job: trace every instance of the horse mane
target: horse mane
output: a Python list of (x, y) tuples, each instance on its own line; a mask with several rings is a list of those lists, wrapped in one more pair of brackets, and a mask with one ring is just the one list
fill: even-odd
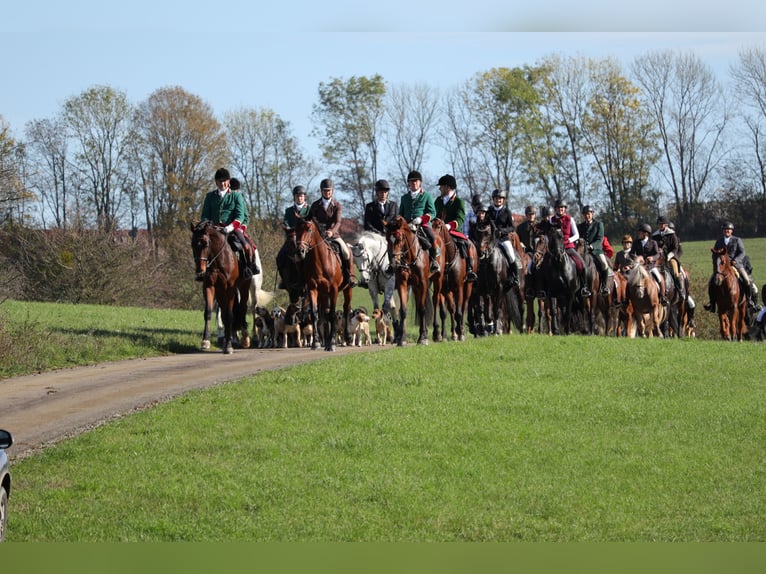
[(636, 263), (632, 268), (628, 276), (628, 286), (637, 286), (641, 284), (644, 280), (648, 278), (649, 274), (644, 265), (641, 256), (638, 256)]

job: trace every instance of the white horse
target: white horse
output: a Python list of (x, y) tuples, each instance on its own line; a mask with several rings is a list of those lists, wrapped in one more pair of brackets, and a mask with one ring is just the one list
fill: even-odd
[[(252, 316), (252, 322), (251, 327), (255, 325), (256, 309), (258, 305), (267, 305), (273, 298), (273, 293), (262, 290), (263, 278), (261, 262), (258, 248), (256, 248), (254, 254), (255, 263), (256, 263), (261, 272), (253, 276), (249, 288), (248, 308), (251, 312)], [(216, 314), (216, 321), (218, 329), (218, 339), (219, 343), (223, 341), (224, 330), (220, 312), (216, 301), (214, 309)], [(249, 334), (245, 329), (242, 335), (242, 341), (237, 341), (238, 333), (233, 336), (235, 340), (245, 348), (250, 347)]]
[[(363, 231), (355, 244), (351, 246), (355, 263), (359, 272), (359, 281), (361, 285), (367, 285), (371, 299), (374, 308), (379, 308), (386, 312), (394, 310), (395, 304), (392, 300), (395, 290), (395, 274), (387, 275), (385, 271), (389, 264), (386, 241), (384, 236), (370, 231)], [(379, 307), (379, 294), (383, 294), (383, 307)]]

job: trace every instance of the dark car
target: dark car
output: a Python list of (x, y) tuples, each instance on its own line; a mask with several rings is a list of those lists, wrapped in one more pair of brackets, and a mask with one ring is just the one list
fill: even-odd
[(4, 541), (6, 532), (7, 515), (9, 498), (11, 490), (11, 478), (8, 460), (5, 449), (11, 446), (13, 441), (11, 433), (4, 430), (0, 430), (0, 542)]

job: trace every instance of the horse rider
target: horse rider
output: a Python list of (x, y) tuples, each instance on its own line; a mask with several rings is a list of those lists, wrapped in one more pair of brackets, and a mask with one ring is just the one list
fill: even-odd
[(603, 222), (594, 218), (595, 213), (593, 208), (589, 205), (585, 205), (582, 210), (584, 217), (584, 221), (580, 222), (580, 226), (587, 251), (591, 254), (598, 267), (600, 282), (600, 290), (602, 295), (607, 295), (609, 292), (609, 278), (613, 276), (613, 270), (603, 249), (604, 231), (604, 227)]
[(396, 219), (398, 212), (398, 207), (395, 201), (388, 199), (390, 188), (389, 184), (387, 180), (381, 179), (376, 182), (374, 187), (375, 191), (375, 200), (366, 204), (364, 213), (363, 226), (363, 230), (385, 235), (385, 226), (391, 223)]
[(466, 282), (473, 282), (477, 280), (477, 276), (474, 270), (474, 261), (472, 256), (468, 237), (463, 234), (462, 230), (466, 214), (464, 201), (456, 193), (457, 181), (451, 174), (446, 174), (437, 181), (440, 192), (440, 198), (435, 200), (436, 212), (436, 217), (443, 221), (454, 241), (460, 254), (466, 260)]
[(634, 262), (631, 253), (633, 242), (632, 236), (629, 234), (624, 234), (622, 240), (622, 244), (623, 250), (616, 253), (613, 266), (613, 270), (626, 275), (633, 266)]
[(498, 189), (494, 189), (491, 195), (493, 205), (490, 209), (489, 214), (489, 218), (494, 225), (501, 250), (508, 263), (509, 275), (509, 283), (506, 287), (518, 285), (521, 273), (521, 263), (514, 249), (510, 239), (510, 234), (516, 231), (511, 210), (508, 208), (506, 200), (507, 195), (505, 191)]
[(680, 270), (681, 266), (679, 258), (680, 254), (680, 244), (679, 239), (674, 230), (669, 227), (669, 220), (664, 216), (658, 216), (657, 221), (658, 229), (653, 232), (651, 237), (658, 245), (663, 254), (677, 290), (680, 290)]
[(525, 220), (516, 228), (516, 232), (522, 244), (525, 251), (531, 255), (534, 251), (535, 243), (535, 232), (534, 230), (537, 223), (536, 219), (537, 213), (536, 208), (529, 204), (525, 209)]
[[(746, 268), (749, 263), (746, 253), (743, 240), (739, 237), (733, 235), (734, 227), (733, 223), (729, 222), (725, 222), (722, 226), (722, 236), (717, 239), (712, 251), (725, 249), (727, 254), (740, 276), (740, 280), (743, 286), (747, 287), (748, 304), (753, 310), (757, 310), (757, 288), (750, 276)], [(704, 306), (705, 309), (712, 312), (716, 311), (714, 292), (714, 284), (716, 272), (715, 261), (716, 256), (714, 252), (713, 257), (713, 273), (710, 278), (708, 284), (709, 301)]]
[(231, 190), (231, 178), (227, 169), (219, 168), (214, 175), (216, 189), (207, 193), (204, 198), (201, 219), (211, 221), (223, 227), (227, 234), (234, 233), (236, 240), (231, 242), (233, 249), (244, 253), (244, 260), (240, 266), (240, 271), (243, 278), (248, 279), (261, 271), (255, 263), (254, 252), (255, 246), (245, 234), (248, 217), (242, 192)]
[(413, 225), (425, 235), (418, 234), (418, 238), (430, 255), (430, 276), (440, 272), (438, 258), (441, 252), (439, 248), (435, 246), (435, 236), (429, 224), (430, 219), (435, 217), (436, 210), (433, 196), (422, 189), (422, 177), (420, 172), (414, 170), (409, 172), (407, 179), (409, 192), (402, 196), (399, 207), (399, 213), (409, 224)]
[(471, 209), (467, 211), (462, 231), (465, 236), (469, 236), (470, 234), (471, 224), (476, 221), (476, 213), (477, 207), (482, 203), (481, 194), (474, 194), (471, 199)]
[(475, 244), (479, 241), (479, 236), (476, 230), (490, 225), (492, 229), (492, 235), (494, 235), (494, 225), (489, 218), (488, 212), (489, 210), (487, 206), (481, 201), (476, 207), (476, 220), (470, 224), (469, 237)]
[(331, 179), (327, 178), (320, 181), (320, 189), (321, 197), (310, 205), (309, 215), (318, 226), (324, 237), (332, 242), (338, 247), (342, 263), (342, 270), (345, 283), (352, 288), (357, 284), (353, 269), (353, 263), (348, 246), (340, 236), (339, 231), (342, 221), (342, 209), (340, 203), (333, 197), (334, 185)]
[(633, 244), (630, 254), (634, 260), (641, 255), (645, 265), (658, 285), (660, 300), (664, 306), (668, 303), (665, 291), (664, 282), (659, 270), (656, 266), (656, 262), (661, 253), (659, 246), (651, 237), (652, 230), (649, 224), (640, 224), (637, 230), (638, 241)]
[(306, 194), (305, 187), (301, 185), (297, 185), (292, 189), (293, 203), (285, 209), (282, 222), (282, 226), (286, 234), (286, 238), (276, 257), (277, 268), (280, 274), (280, 282), (278, 286), (279, 289), (286, 289), (285, 279), (282, 271), (288, 266), (294, 264), (290, 257), (290, 253), (294, 248), (294, 241), (295, 229), (299, 221), (308, 217), (310, 207), (306, 200)]
[(584, 261), (575, 248), (575, 243), (579, 238), (579, 232), (576, 224), (574, 220), (567, 212), (567, 204), (565, 200), (558, 198), (554, 205), (556, 212), (551, 221), (554, 226), (559, 226), (562, 232), (564, 248), (566, 252), (572, 259), (575, 264), (581, 287), (581, 296), (586, 297), (591, 296), (591, 291), (587, 286), (587, 282), (585, 276), (585, 266)]

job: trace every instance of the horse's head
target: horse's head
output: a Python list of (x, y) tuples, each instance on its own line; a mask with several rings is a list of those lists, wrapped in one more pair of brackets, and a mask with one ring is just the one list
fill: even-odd
[(322, 241), (318, 227), (312, 220), (306, 219), (300, 219), (297, 224), (295, 236), (297, 249), (300, 259), (305, 259), (306, 255)]
[(715, 284), (720, 285), (730, 273), (733, 274), (731, 270), (732, 268), (731, 261), (725, 248), (721, 248), (717, 249), (711, 248), (712, 254), (713, 252), (715, 272)]
[(540, 268), (544, 260), (549, 248), (548, 244), (549, 242), (547, 234), (540, 234), (537, 238), (535, 245), (533, 254), (533, 258), (534, 264), (536, 268)]
[(406, 220), (402, 216), (398, 216), (390, 225), (386, 227), (386, 237), (388, 245), (388, 252), (391, 265), (395, 268), (406, 267), (407, 254), (411, 252), (414, 259), (414, 248), (417, 241), (415, 237), (415, 233), (410, 228)]
[(491, 253), (494, 246), (494, 235), (492, 226), (488, 224), (483, 225), (478, 225), (474, 227), (474, 231), (476, 239), (477, 252), (480, 259), (486, 259)]
[(209, 272), (209, 268), (211, 264), (218, 256), (225, 245), (225, 239), (210, 221), (203, 221), (199, 222), (191, 222), (190, 227), (192, 233), (191, 244), (195, 262), (195, 280), (202, 281)]

